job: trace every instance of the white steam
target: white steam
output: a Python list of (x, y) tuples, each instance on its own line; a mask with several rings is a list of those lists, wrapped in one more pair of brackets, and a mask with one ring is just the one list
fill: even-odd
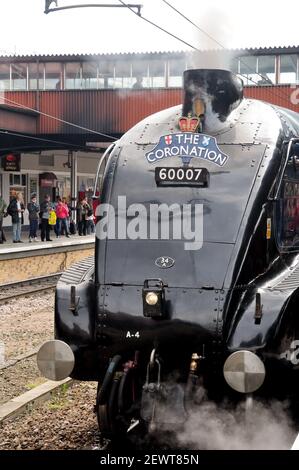
[(232, 410), (220, 407), (212, 402), (204, 402), (198, 407), (194, 413), (191, 413), (184, 426), (183, 430), (177, 434), (176, 438), (180, 447), (192, 449), (227, 450), (279, 450), (290, 449), (296, 437), (296, 433), (286, 410), (286, 404), (278, 402), (273, 402), (266, 405), (259, 402), (253, 402), (253, 407), (249, 410), (245, 410), (244, 404), (238, 406), (236, 410)]
[(229, 51), (232, 36), (235, 29), (235, 26), (229, 11), (221, 5), (217, 5), (197, 14), (194, 21), (204, 32), (198, 31), (196, 45), (201, 52), (194, 52), (193, 57), (191, 62), (192, 68), (206, 68), (231, 70), (234, 57), (236, 57), (237, 53), (233, 51)]

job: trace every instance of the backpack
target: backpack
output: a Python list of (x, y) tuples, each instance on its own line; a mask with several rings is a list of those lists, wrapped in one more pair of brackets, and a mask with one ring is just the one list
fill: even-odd
[(76, 234), (76, 230), (75, 223), (72, 221), (71, 221), (69, 226), (70, 232), (72, 235)]
[(11, 206), (11, 202), (10, 202), (6, 210), (7, 214), (11, 216), (13, 215), (13, 212)]
[(49, 218), (48, 221), (49, 225), (55, 225), (57, 220), (57, 218), (56, 214), (54, 210), (51, 210), (49, 214)]

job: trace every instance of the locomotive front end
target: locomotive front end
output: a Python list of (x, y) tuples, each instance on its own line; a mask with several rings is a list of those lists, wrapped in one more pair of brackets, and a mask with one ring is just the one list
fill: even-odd
[(63, 275), (58, 285), (56, 297), (56, 341), (40, 354), (40, 364), (51, 377), (62, 377), (64, 373), (80, 380), (96, 380), (100, 383), (96, 406), (101, 429), (108, 435), (127, 430), (141, 421), (153, 430), (165, 422), (171, 425), (183, 422), (201, 387), (212, 400), (220, 400), (226, 395), (234, 398), (266, 389), (268, 372), (265, 362), (273, 350), (275, 332), (286, 303), (286, 296), (265, 290), (266, 282), (284, 268), (275, 268), (279, 255), (271, 227), (273, 212), (269, 197), (281, 165), (283, 133), (280, 117), (268, 105), (243, 99), (243, 85), (240, 79), (227, 70), (187, 70), (184, 75), (185, 100), (183, 105), (159, 112), (137, 124), (107, 151), (102, 160), (107, 162), (103, 179), (96, 231), (95, 258), (75, 266)]

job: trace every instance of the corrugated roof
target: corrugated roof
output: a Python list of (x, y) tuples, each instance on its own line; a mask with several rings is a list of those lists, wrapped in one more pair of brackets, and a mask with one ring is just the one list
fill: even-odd
[[(25, 60), (27, 61), (31, 59), (36, 60), (38, 58), (45, 61), (64, 60), (85, 59), (96, 58), (122, 58), (124, 59), (132, 56), (137, 58), (143, 56), (170, 55), (193, 54), (193, 51), (188, 50), (168, 51), (153, 51), (135, 52), (105, 53), (77, 53), (65, 54), (67, 53), (59, 54), (32, 54), (0, 55), (0, 60)], [(199, 52), (225, 52), (243, 55), (244, 54), (260, 54), (265, 53), (269, 54), (292, 53), (299, 53), (299, 45), (291, 45), (289, 46), (261, 47), (256, 48), (248, 47), (250, 48), (212, 49), (204, 49)]]

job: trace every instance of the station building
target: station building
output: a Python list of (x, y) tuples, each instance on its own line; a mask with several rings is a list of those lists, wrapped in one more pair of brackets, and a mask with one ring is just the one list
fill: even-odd
[[(54, 201), (56, 195), (71, 197), (74, 203), (83, 195), (91, 197), (98, 160), (111, 141), (118, 138), (132, 126), (148, 115), (170, 106), (182, 103), (182, 72), (189, 68), (223, 68), (230, 69), (241, 77), (245, 86), (245, 96), (267, 101), (299, 112), (299, 46), (288, 47), (222, 51), (206, 51), (201, 53), (173, 52), (79, 55), (0, 56), (0, 193), (7, 202), (16, 192), (21, 191), (26, 205), (32, 193), (36, 192), (40, 202), (48, 192)], [(10, 225), (10, 218), (5, 218), (5, 225)], [(25, 215), (25, 224), (29, 222)]]

